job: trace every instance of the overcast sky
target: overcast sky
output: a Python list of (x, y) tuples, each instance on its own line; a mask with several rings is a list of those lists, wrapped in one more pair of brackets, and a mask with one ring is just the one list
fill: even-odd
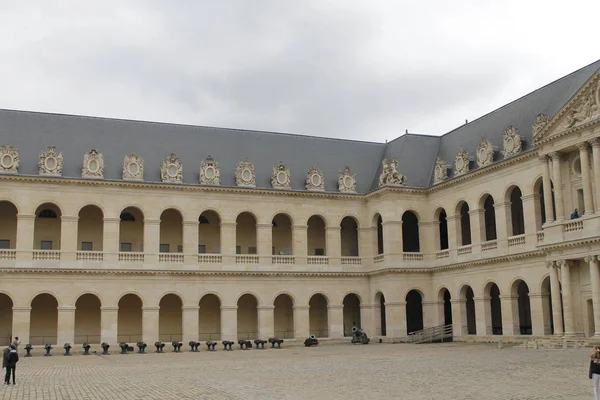
[(600, 58), (600, 0), (570, 0), (553, 7), (550, 1), (506, 0), (372, 1), (249, 0), (245, 1), (57, 0), (0, 1), (0, 108), (42, 111), (274, 131), (385, 142), (406, 131), (438, 135), (448, 131)]

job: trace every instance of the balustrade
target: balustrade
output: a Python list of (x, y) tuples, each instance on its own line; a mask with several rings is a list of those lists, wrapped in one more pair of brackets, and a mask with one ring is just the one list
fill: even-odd
[(443, 259), (448, 258), (450, 257), (450, 253), (449, 250), (445, 249), (447, 250), (443, 250), (436, 252), (436, 259)]
[(33, 253), (33, 260), (48, 260), (57, 261), (61, 259), (61, 252), (58, 250), (34, 250)]
[(406, 252), (408, 253), (403, 253), (403, 261), (423, 261), (424, 258), (422, 253), (410, 252)]
[(163, 253), (159, 254), (159, 262), (164, 263), (183, 263), (184, 261), (184, 255), (180, 253)]
[(199, 254), (198, 257), (198, 263), (203, 264), (209, 263), (210, 264), (218, 264), (222, 263), (222, 255), (220, 254)]
[(361, 264), (361, 258), (359, 257), (342, 257), (341, 260), (341, 265), (349, 265), (360, 266)]
[(310, 265), (327, 265), (329, 264), (329, 260), (327, 256), (308, 256), (307, 259), (307, 264)]
[(490, 240), (492, 241), (487, 241), (482, 243), (481, 246), (481, 251), (483, 252), (493, 250), (498, 248), (498, 244), (497, 240)]
[(379, 255), (378, 255), (373, 258), (373, 262), (376, 263), (380, 263), (384, 262), (384, 256), (385, 255), (381, 254)]
[(540, 244), (543, 242), (544, 238), (544, 233), (543, 231), (539, 231), (538, 233), (537, 231), (537, 243)]
[(295, 260), (294, 256), (284, 255), (279, 255), (277, 256), (272, 256), (272, 264), (275, 265), (291, 265), (295, 264)]
[(466, 246), (462, 246), (458, 247), (457, 252), (458, 255), (462, 255), (471, 254), (472, 252), (472, 245), (464, 245)]
[(583, 220), (579, 219), (575, 220), (571, 220), (564, 223), (564, 226), (565, 232), (571, 232), (581, 230), (583, 230), (584, 226), (584, 224)]
[(121, 262), (144, 262), (144, 253), (140, 252), (119, 252), (118, 260)]
[(236, 258), (236, 264), (258, 264), (259, 262), (259, 256), (255, 255), (237, 255)]
[(103, 261), (104, 256), (103, 252), (97, 251), (77, 251), (76, 256), (76, 260), (79, 261), (94, 261), (99, 262)]
[(8, 250), (2, 249), (4, 250), (0, 250), (0, 259), (7, 260), (15, 260), (16, 258), (16, 250)]
[(526, 240), (525, 235), (523, 234), (519, 235), (517, 235), (509, 237), (508, 240), (508, 246), (511, 247), (525, 244)]

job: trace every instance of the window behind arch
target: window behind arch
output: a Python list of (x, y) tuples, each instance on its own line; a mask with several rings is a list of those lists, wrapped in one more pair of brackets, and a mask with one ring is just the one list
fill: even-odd
[(48, 209), (45, 209), (41, 211), (40, 212), (38, 215), (39, 218), (57, 218), (57, 214), (52, 210)]
[(135, 218), (131, 213), (127, 212), (123, 212), (120, 216), (121, 221), (134, 222), (135, 222)]

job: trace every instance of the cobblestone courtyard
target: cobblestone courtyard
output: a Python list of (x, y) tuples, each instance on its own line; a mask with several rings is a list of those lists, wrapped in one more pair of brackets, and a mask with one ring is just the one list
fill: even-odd
[(281, 350), (222, 351), (193, 353), (138, 354), (100, 356), (96, 355), (65, 357), (55, 350), (53, 357), (42, 357), (40, 352), (30, 358), (21, 357), (17, 370), (17, 386), (2, 387), (2, 399), (63, 399), (76, 400), (109, 399), (335, 399), (593, 399), (591, 382), (587, 377), (589, 350), (532, 350), (506, 348), (500, 349), (490, 345), (447, 344), (439, 345), (375, 344), (367, 346), (339, 344), (313, 348), (287, 347)]

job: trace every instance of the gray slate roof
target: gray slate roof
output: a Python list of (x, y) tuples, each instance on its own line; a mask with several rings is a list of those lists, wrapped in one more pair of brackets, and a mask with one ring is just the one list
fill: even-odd
[[(121, 181), (124, 155), (134, 152), (145, 159), (145, 182), (160, 182), (160, 165), (167, 154), (173, 153), (180, 157), (183, 167), (183, 183), (198, 184), (200, 163), (210, 154), (220, 163), (222, 186), (235, 186), (235, 167), (246, 158), (255, 164), (257, 188), (269, 188), (272, 169), (280, 160), (291, 169), (292, 190), (305, 190), (306, 173), (314, 165), (321, 169), (325, 178), (325, 191), (336, 192), (339, 171), (347, 165), (356, 173), (357, 193), (366, 193), (377, 188), (383, 158), (398, 158), (400, 172), (406, 176), (410, 187), (426, 187), (431, 184), (435, 160), (438, 155), (451, 165), (461, 146), (474, 156), (477, 144), (485, 137), (501, 150), (502, 132), (510, 125), (514, 125), (525, 140), (524, 150), (531, 149), (531, 127), (536, 115), (543, 112), (552, 117), (600, 67), (600, 60), (440, 137), (405, 134), (387, 144), (255, 131), (113, 119), (11, 110), (0, 110), (0, 145), (9, 144), (19, 149), (20, 161), (19, 173), (25, 175), (37, 175), (39, 154), (48, 146), (55, 146), (64, 156), (63, 177), (81, 178), (83, 154), (94, 148), (105, 156), (105, 179)], [(499, 154), (494, 160), (502, 159)]]

